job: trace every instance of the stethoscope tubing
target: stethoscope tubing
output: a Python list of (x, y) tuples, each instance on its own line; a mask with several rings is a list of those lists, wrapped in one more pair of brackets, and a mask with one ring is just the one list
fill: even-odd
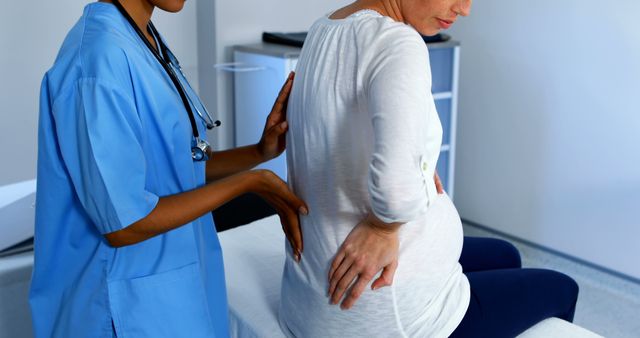
[(188, 114), (192, 130), (196, 143), (200, 141), (200, 135), (196, 123), (193, 109), (196, 109), (198, 115), (205, 123), (209, 130), (220, 124), (219, 121), (213, 121), (213, 119), (204, 106), (205, 111), (209, 121), (204, 116), (195, 105), (187, 94), (180, 80), (174, 70), (174, 68), (178, 68), (182, 76), (186, 79), (180, 68), (173, 65), (172, 59), (168, 53), (168, 48), (162, 41), (153, 23), (149, 21), (148, 27), (158, 43), (158, 48), (163, 55), (160, 55), (156, 49), (151, 44), (144, 35), (133, 19), (123, 7), (118, 0), (112, 0), (113, 3), (129, 23), (139, 36), (143, 42), (155, 57), (167, 73), (178, 93)]
[[(195, 103), (194, 103), (189, 95), (187, 95), (187, 98), (193, 108), (201, 119), (205, 122), (207, 129), (212, 129), (221, 123), (218, 121), (214, 121), (211, 115), (204, 104), (201, 105), (204, 110), (205, 114), (203, 115), (201, 111), (200, 111)], [(178, 70), (182, 77), (186, 80), (186, 77), (181, 68), (179, 64), (175, 66), (170, 58), (169, 65), (173, 68)], [(191, 91), (195, 92), (188, 82), (187, 80), (187, 85), (191, 90)], [(181, 82), (180, 81), (180, 85), (183, 91), (185, 90)]]

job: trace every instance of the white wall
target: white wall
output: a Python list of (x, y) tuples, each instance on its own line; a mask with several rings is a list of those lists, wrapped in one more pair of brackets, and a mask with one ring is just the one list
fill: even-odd
[[(201, 50), (200, 69), (200, 77), (201, 94), (210, 108), (211, 113), (216, 115), (222, 122), (222, 127), (214, 130), (210, 137), (218, 142), (213, 147), (220, 148), (227, 148), (233, 146), (233, 116), (232, 75), (228, 73), (216, 72), (213, 68), (214, 64), (232, 61), (232, 45), (261, 42), (262, 31), (281, 31), (285, 32), (306, 31), (313, 22), (322, 15), (350, 3), (350, 0), (272, 0), (268, 1), (258, 0), (230, 0), (215, 1), (214, 5), (202, 1), (198, 4), (199, 8), (198, 18), (200, 27), (199, 33)], [(210, 20), (215, 17), (214, 23), (206, 23), (205, 20)], [(212, 30), (214, 34), (214, 38), (209, 37)]]
[(606, 2), (593, 0), (533, 1), (486, 0), (474, 2), (471, 16), (460, 21), (449, 33), (462, 42), (457, 165), (456, 176), (456, 203), (463, 218), (491, 227), (636, 278), (640, 278), (640, 214), (640, 33), (640, 2), (633, 0)]
[[(0, 12), (0, 65), (0, 143), (0, 158), (3, 162), (0, 166), (0, 186), (34, 178), (36, 174), (37, 134), (38, 107), (40, 82), (44, 73), (52, 64), (65, 35), (81, 15), (85, 4), (92, 2), (85, 0), (31, 0), (29, 1), (5, 1)], [(156, 10), (153, 19), (159, 30), (167, 39), (174, 52), (180, 59), (185, 71), (197, 89), (197, 53), (196, 4), (187, 0), (184, 10), (177, 14), (171, 14)]]

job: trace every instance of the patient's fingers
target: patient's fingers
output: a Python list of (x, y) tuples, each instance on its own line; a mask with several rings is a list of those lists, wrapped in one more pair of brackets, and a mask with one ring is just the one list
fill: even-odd
[(345, 257), (346, 256), (344, 251), (340, 250), (336, 255), (331, 265), (330, 270), (328, 276), (328, 280), (330, 281), (331, 280), (334, 273), (340, 265)]
[(355, 264), (352, 264), (346, 273), (342, 276), (335, 289), (331, 297), (331, 304), (338, 304), (342, 298), (345, 292), (353, 282), (360, 272), (358, 270), (359, 266)]
[(352, 286), (347, 295), (342, 302), (341, 307), (344, 311), (350, 309), (366, 288), (367, 284), (370, 282), (373, 277), (371, 274), (363, 273), (358, 276), (356, 283)]
[(396, 259), (394, 262), (384, 268), (380, 276), (373, 282), (371, 286), (372, 290), (376, 290), (382, 287), (387, 286), (391, 286), (393, 282), (394, 275), (398, 265), (398, 261)]
[(334, 294), (338, 283), (340, 282), (342, 278), (347, 272), (352, 265), (353, 259), (346, 255), (338, 267), (334, 272), (331, 277), (330, 282), (329, 294), (330, 296)]

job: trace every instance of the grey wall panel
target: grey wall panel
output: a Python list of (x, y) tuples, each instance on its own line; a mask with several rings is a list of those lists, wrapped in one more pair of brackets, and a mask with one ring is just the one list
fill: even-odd
[(640, 3), (634, 0), (625, 0), (605, 4), (596, 0), (532, 1), (491, 0), (474, 2), (471, 16), (459, 21), (450, 33), (462, 42), (456, 182), (456, 202), (462, 217), (507, 233), (640, 279), (640, 266), (634, 258), (640, 257), (640, 139), (640, 22), (636, 17), (640, 10)]

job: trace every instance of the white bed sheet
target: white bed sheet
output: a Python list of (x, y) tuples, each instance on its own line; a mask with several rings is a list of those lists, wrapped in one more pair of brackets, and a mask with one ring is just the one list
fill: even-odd
[[(227, 290), (230, 314), (230, 329), (231, 337), (246, 338), (280, 338), (285, 337), (279, 326), (277, 316), (280, 296), (281, 280), (284, 262), (284, 238), (278, 218), (276, 215), (236, 228), (219, 233), (220, 242), (223, 250)], [(539, 323), (517, 337), (518, 338), (596, 338), (601, 336), (578, 326), (557, 318), (551, 318)]]
[(277, 314), (279, 304), (281, 281), (284, 263), (284, 238), (278, 216), (274, 215), (243, 226), (219, 233), (220, 240), (223, 252), (229, 308), (231, 337), (241, 337), (245, 338), (262, 337), (276, 338), (285, 337), (279, 326)]

